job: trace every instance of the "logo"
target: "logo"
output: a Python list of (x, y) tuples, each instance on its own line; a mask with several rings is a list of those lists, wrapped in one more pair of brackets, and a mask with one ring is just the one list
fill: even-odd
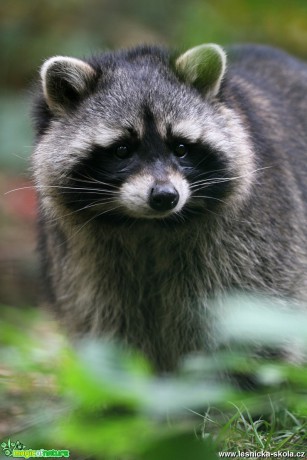
[(3, 451), (6, 456), (13, 456), (13, 450), (23, 450), (26, 446), (21, 443), (19, 442), (21, 441), (12, 442), (10, 439), (6, 442), (8, 443), (3, 442), (1, 443), (1, 447)]
[(26, 446), (19, 441), (11, 441), (9, 438), (8, 441), (1, 443), (1, 447), (4, 453), (8, 457), (19, 458), (23, 458), (27, 459), (32, 458), (68, 458), (70, 455), (70, 451), (66, 449), (62, 450), (52, 449), (38, 449), (40, 450), (27, 449)]

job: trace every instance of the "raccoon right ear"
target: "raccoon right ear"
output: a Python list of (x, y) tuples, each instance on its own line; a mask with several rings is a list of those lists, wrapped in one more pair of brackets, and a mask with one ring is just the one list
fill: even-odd
[(196, 87), (206, 95), (206, 97), (212, 97), (216, 96), (220, 88), (221, 82), (226, 69), (226, 53), (219, 45), (213, 44), (204, 44), (190, 49), (176, 59), (175, 65), (175, 69), (180, 78), (187, 83)]
[(88, 94), (96, 79), (96, 71), (87, 63), (79, 59), (68, 57), (57, 56), (47, 60), (43, 65), (40, 72), (44, 96), (47, 103), (51, 111), (55, 114), (59, 115), (67, 113), (72, 109)]

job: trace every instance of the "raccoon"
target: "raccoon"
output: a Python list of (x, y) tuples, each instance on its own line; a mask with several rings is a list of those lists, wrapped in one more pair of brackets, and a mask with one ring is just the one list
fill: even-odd
[(36, 146), (33, 156), (33, 173), (39, 200), (39, 243), (48, 302), (72, 337), (89, 336), (116, 339), (143, 352), (160, 372), (175, 370), (182, 355), (199, 350), (210, 351), (216, 346), (212, 325), (212, 299), (236, 290), (307, 301), (307, 247), (306, 243), (307, 197), (307, 65), (283, 52), (269, 47), (248, 45), (230, 47), (226, 51), (217, 44), (204, 44), (177, 54), (159, 47), (145, 46), (97, 55), (84, 60), (58, 56), (45, 61), (40, 71), (41, 81), (34, 106)]

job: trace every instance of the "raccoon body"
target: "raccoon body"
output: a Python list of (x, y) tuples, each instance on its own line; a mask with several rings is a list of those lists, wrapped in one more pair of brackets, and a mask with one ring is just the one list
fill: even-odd
[(89, 335), (120, 339), (145, 353), (160, 371), (174, 369), (182, 355), (197, 350), (210, 350), (216, 345), (212, 330), (212, 298), (235, 289), (307, 301), (307, 247), (306, 240), (307, 204), (307, 65), (279, 51), (270, 48), (253, 46), (232, 47), (225, 53), (218, 45), (201, 45), (177, 57), (156, 47), (139, 47), (131, 50), (103, 54), (87, 60), (59, 57), (49, 59), (41, 69), (42, 89), (38, 93), (35, 109), (37, 144), (33, 157), (33, 170), (39, 198), (40, 248), (49, 302), (69, 331), (75, 336)]

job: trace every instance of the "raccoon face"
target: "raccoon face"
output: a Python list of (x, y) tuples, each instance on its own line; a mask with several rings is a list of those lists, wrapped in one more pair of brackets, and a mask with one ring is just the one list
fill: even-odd
[(193, 141), (179, 132), (171, 132), (171, 128), (164, 133), (159, 133), (153, 115), (147, 113), (143, 116), (142, 132), (138, 134), (133, 128), (127, 130), (124, 136), (113, 141), (109, 146), (95, 145), (87, 152), (87, 156), (71, 170), (68, 186), (73, 190), (65, 192), (65, 200), (71, 207), (81, 210), (91, 210), (105, 217), (110, 217), (113, 213), (138, 218), (160, 218), (175, 217), (211, 209), (217, 206), (230, 191), (231, 183), (223, 180), (228, 162), (222, 153), (197, 139)]
[(43, 65), (41, 73), (43, 86), (46, 122), (34, 158), (37, 186), (46, 204), (57, 202), (79, 213), (92, 213), (94, 217), (105, 219), (125, 218), (152, 219), (179, 219), (184, 216), (207, 212), (225, 204), (230, 207), (234, 196), (238, 202), (243, 191), (247, 194), (253, 162), (247, 136), (240, 122), (231, 110), (218, 103), (216, 99), (225, 70), (225, 53), (216, 45), (204, 45), (185, 52), (172, 66), (170, 59), (159, 50), (147, 48), (140, 48), (117, 55), (108, 55), (88, 63), (76, 59), (60, 57), (50, 59)]

